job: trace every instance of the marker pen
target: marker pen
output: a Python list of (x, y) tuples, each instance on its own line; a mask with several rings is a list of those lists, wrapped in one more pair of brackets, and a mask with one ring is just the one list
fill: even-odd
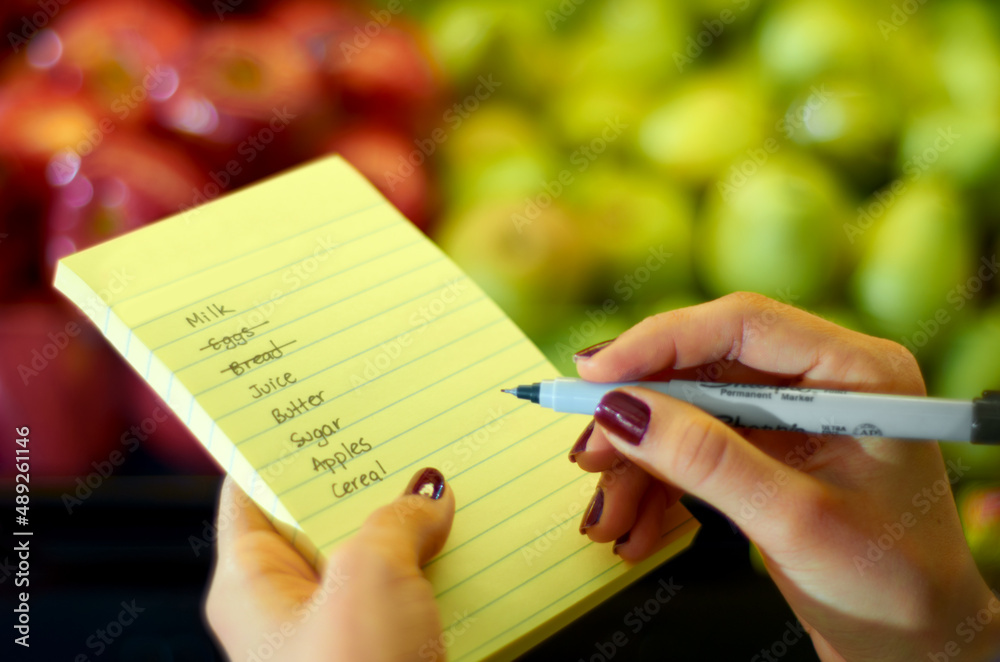
[(559, 378), (503, 391), (559, 412), (592, 415), (602, 396), (609, 391), (626, 386), (635, 386), (654, 390), (695, 405), (732, 427), (795, 431), (808, 433), (924, 440), (970, 441), (979, 444), (1000, 444), (1000, 391), (987, 391), (973, 401), (788, 387), (676, 380), (657, 382), (599, 383), (570, 378)]

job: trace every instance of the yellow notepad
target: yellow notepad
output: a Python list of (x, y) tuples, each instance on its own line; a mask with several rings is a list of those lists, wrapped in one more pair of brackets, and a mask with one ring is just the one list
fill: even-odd
[(450, 661), (513, 658), (691, 543), (698, 524), (680, 504), (665, 514), (665, 548), (644, 563), (630, 569), (604, 545), (593, 544), (576, 530), (597, 480), (566, 460), (567, 450), (586, 424), (586, 417), (559, 414), (500, 393), (500, 388), (557, 376), (542, 354), (481, 290), (340, 157), (329, 157), (59, 261), (55, 286), (76, 303), (299, 550), (316, 564), (357, 529), (368, 513), (399, 495), (416, 469), (432, 465), (442, 471), (454, 489), (458, 509), (446, 548), (424, 568), (436, 589)]

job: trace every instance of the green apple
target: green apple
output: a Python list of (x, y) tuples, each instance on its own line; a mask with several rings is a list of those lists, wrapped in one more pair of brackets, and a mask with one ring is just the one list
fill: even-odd
[(768, 8), (759, 24), (757, 48), (762, 64), (771, 77), (782, 84), (802, 84), (824, 75), (842, 73), (850, 75), (872, 71), (885, 41), (878, 32), (878, 15), (863, 3), (849, 0), (828, 0), (824, 2), (811, 2), (807, 0), (785, 0), (774, 3)]
[(503, 9), (497, 3), (489, 2), (478, 3), (465, 0), (448, 0), (435, 4), (422, 23), (435, 57), (449, 80), (460, 85), (474, 79), (480, 70), (480, 65), (496, 37)]
[(488, 200), (517, 198), (537, 193), (556, 173), (557, 152), (550, 144), (541, 128), (518, 106), (503, 101), (493, 101), (480, 108), (458, 124), (442, 146), (445, 176), (444, 187), (451, 206), (461, 208), (478, 205)]
[(605, 340), (612, 339), (629, 329), (635, 323), (634, 312), (630, 307), (621, 305), (609, 299), (588, 305), (576, 304), (550, 310), (546, 318), (548, 322), (545, 333), (539, 340), (539, 346), (551, 362), (566, 376), (576, 376), (577, 372), (572, 358), (575, 352)]
[(901, 180), (895, 189), (886, 189), (880, 192), (885, 205), (872, 203), (861, 206), (869, 211), (870, 226), (858, 237), (863, 246), (861, 260), (852, 278), (851, 293), (855, 305), (870, 321), (875, 329), (907, 345), (917, 353), (941, 340), (950, 328), (948, 323), (956, 312), (951, 293), (974, 273), (977, 266), (973, 258), (970, 222), (962, 200), (949, 185), (939, 180), (923, 177), (917, 181)]
[[(615, 82), (632, 87), (646, 88), (659, 85), (676, 77), (681, 70), (674, 58), (684, 52), (684, 40), (692, 31), (686, 10), (677, 3), (654, 0), (589, 0), (575, 12), (584, 14), (581, 26), (569, 36), (569, 48), (564, 51), (561, 63), (567, 84), (576, 85), (589, 81)], [(555, 33), (563, 28), (557, 24)]]
[(626, 125), (625, 134), (615, 146), (630, 149), (634, 146), (634, 135), (642, 117), (648, 112), (649, 102), (643, 87), (627, 85), (620, 82), (608, 80), (593, 80), (565, 86), (559, 91), (545, 97), (551, 131), (561, 138), (562, 143), (573, 149), (586, 144), (601, 136), (610, 118)]
[(705, 287), (714, 296), (738, 290), (749, 290), (802, 305), (822, 300), (830, 287), (836, 284), (842, 264), (846, 240), (842, 227), (847, 215), (845, 196), (833, 174), (817, 161), (785, 147), (772, 154), (765, 149), (732, 165), (726, 177), (716, 183), (707, 203), (696, 244), (699, 248), (698, 268)]
[[(939, 103), (946, 98), (942, 82), (937, 76), (928, 74), (936, 69), (936, 54), (934, 49), (927, 46), (934, 42), (933, 26), (926, 20), (928, 14), (923, 11), (909, 17), (902, 29), (892, 31), (889, 38), (880, 41), (879, 52), (885, 62), (884, 69), (868, 71), (866, 77), (883, 86), (883, 91), (895, 95), (902, 108), (918, 108)], [(890, 0), (889, 5), (879, 12), (880, 20), (892, 19), (893, 6), (899, 0)], [(882, 28), (888, 31), (887, 25), (895, 27), (890, 20), (889, 24), (883, 23)]]
[(933, 111), (925, 111), (916, 115), (904, 130), (897, 158), (899, 170), (909, 176), (918, 176), (927, 173), (938, 173), (965, 187), (992, 186), (997, 168), (1000, 164), (1000, 118), (992, 108), (977, 110), (964, 110), (952, 107), (943, 107)]
[(455, 114), (449, 124), (450, 134), (443, 144), (442, 151), (446, 161), (464, 169), (470, 166), (515, 154), (521, 154), (536, 150), (548, 153), (550, 158), (554, 155), (537, 120), (521, 105), (501, 100), (490, 100), (474, 110)]
[(966, 486), (957, 493), (956, 500), (966, 538), (978, 567), (989, 585), (996, 586), (1000, 581), (1000, 484), (995, 473), (991, 476), (984, 476), (985, 482)]
[(436, 238), (442, 249), (520, 325), (533, 305), (578, 301), (589, 277), (588, 270), (593, 261), (581, 239), (578, 225), (558, 203), (534, 198), (489, 201), (477, 206), (453, 212), (443, 219)]
[(946, 89), (949, 97), (956, 106), (973, 111), (983, 111), (997, 108), (1000, 103), (1000, 38), (998, 34), (996, 17), (989, 10), (986, 3), (960, 0), (931, 6), (932, 22), (938, 36), (934, 50), (936, 73)]
[(974, 320), (962, 326), (952, 338), (944, 352), (940, 371), (934, 383), (934, 392), (944, 397), (959, 398), (976, 398), (985, 390), (1000, 390), (1000, 305), (995, 304), (992, 308)]
[(786, 134), (798, 144), (813, 147), (836, 158), (853, 173), (859, 170), (876, 172), (885, 167), (890, 158), (890, 148), (895, 136), (895, 128), (899, 120), (899, 114), (895, 99), (862, 77), (826, 79), (812, 85), (809, 90), (791, 104), (791, 109), (785, 119)]
[(553, 7), (553, 3), (543, 0), (522, 0), (518, 2), (504, 3), (498, 26), (498, 40), (484, 64), (483, 72), (491, 72), (502, 82), (502, 94), (529, 100), (545, 95), (566, 77), (568, 65), (565, 28), (552, 29), (552, 14), (561, 15)]
[(594, 256), (595, 292), (600, 299), (611, 298), (620, 303), (634, 303), (659, 299), (670, 293), (689, 289), (692, 279), (693, 202), (688, 192), (666, 179), (635, 168), (621, 167), (606, 160), (596, 162), (567, 185), (567, 199), (581, 220), (581, 234), (590, 254)]
[(715, 176), (731, 161), (739, 155), (764, 142), (766, 115), (760, 89), (751, 76), (742, 71), (718, 70), (696, 74), (685, 79), (643, 119), (638, 132), (639, 150), (654, 163), (662, 167), (666, 173), (682, 181), (700, 184)]
[(762, 0), (683, 0), (680, 4), (686, 7), (695, 15), (696, 29), (707, 29), (711, 32), (718, 28), (711, 22), (717, 20), (727, 26), (732, 25), (740, 27), (753, 19), (762, 5), (767, 4)]

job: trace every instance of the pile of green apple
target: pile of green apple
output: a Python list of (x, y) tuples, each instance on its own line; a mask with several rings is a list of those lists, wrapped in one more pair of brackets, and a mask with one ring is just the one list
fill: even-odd
[[(415, 10), (463, 111), (448, 124), (437, 164), (443, 175), (445, 213), (434, 233), (437, 240), (517, 321), (561, 370), (573, 375), (572, 351), (615, 335), (648, 314), (749, 289), (813, 310), (849, 327), (902, 342), (923, 367), (932, 395), (969, 398), (1000, 386), (1000, 302), (997, 273), (1000, 160), (1000, 12), (994, 2), (970, 0), (931, 3), (884, 0), (710, 0), (442, 0)], [(970, 476), (1000, 480), (1000, 451), (947, 446), (973, 463)], [(484, 76), (496, 82), (487, 98), (474, 97)]]
[(438, 63), (455, 87), (456, 106), (441, 119), (444, 136), (436, 163), (443, 175), (444, 215), (433, 233), (443, 246), (565, 370), (574, 345), (609, 338), (650, 313), (749, 289), (817, 311), (843, 324), (904, 343), (919, 359), (934, 393), (966, 397), (1000, 385), (1000, 336), (995, 335), (998, 186), (1000, 158), (1000, 12), (986, 0), (931, 3), (848, 0), (814, 3), (803, 0), (520, 0), (444, 0), (414, 8)]

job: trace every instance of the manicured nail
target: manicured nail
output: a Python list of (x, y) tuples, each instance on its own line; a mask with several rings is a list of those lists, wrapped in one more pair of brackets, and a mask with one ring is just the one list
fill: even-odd
[(572, 462), (576, 462), (575, 456), (579, 453), (584, 451), (594, 428), (595, 423), (592, 419), (591, 421), (576, 441), (569, 454), (569, 460)]
[(604, 500), (604, 493), (603, 488), (598, 487), (590, 503), (587, 511), (580, 527), (580, 533), (584, 534), (589, 527), (596, 525), (599, 521), (603, 510)]
[(586, 359), (591, 357), (604, 348), (611, 344), (615, 339), (610, 339), (593, 345), (579, 351), (574, 354), (573, 359), (575, 362), (581, 359)]
[(629, 541), (630, 537), (630, 530), (615, 540), (613, 545), (612, 552), (617, 555), (620, 547)]
[(445, 480), (442, 474), (436, 469), (428, 467), (417, 472), (411, 481), (407, 491), (409, 493), (424, 496), (436, 500), (443, 495), (445, 487)]
[(624, 392), (618, 391), (611, 391), (603, 396), (595, 411), (595, 418), (598, 423), (626, 441), (634, 445), (638, 445), (644, 436), (650, 420), (650, 409), (644, 402)]

